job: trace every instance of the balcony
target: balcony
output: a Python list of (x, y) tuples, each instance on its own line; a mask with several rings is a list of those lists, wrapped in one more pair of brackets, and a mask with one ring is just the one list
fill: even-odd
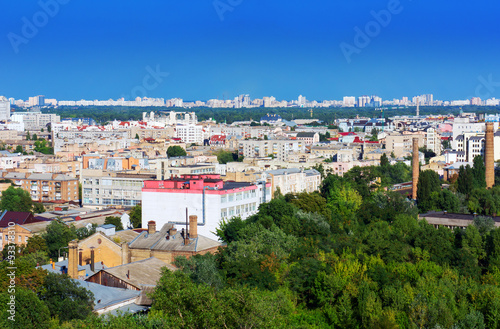
[(42, 189), (43, 192), (48, 192), (49, 190), (49, 186), (43, 186)]
[(31, 186), (31, 191), (38, 191), (38, 187), (36, 186)]

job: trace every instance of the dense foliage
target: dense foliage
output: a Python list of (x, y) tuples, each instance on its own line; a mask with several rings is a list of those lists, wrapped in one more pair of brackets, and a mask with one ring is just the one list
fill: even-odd
[(2, 191), (1, 195), (0, 206), (0, 210), (14, 211), (21, 212), (31, 212), (33, 207), (33, 203), (30, 194), (26, 191), (21, 188), (17, 188), (10, 186), (6, 191)]
[(177, 145), (172, 146), (168, 147), (167, 152), (168, 157), (174, 157), (185, 156), (187, 155), (186, 150), (181, 147)]
[[(94, 318), (72, 322), (73, 327), (150, 328), (162, 327), (185, 328), (500, 328), (500, 229), (495, 228), (492, 218), (479, 216), (465, 229), (436, 228), (417, 218), (418, 211), (415, 204), (399, 193), (382, 189), (383, 182), (387, 182), (394, 169), (386, 162), (382, 168), (355, 168), (344, 177), (327, 175), (320, 192), (280, 196), (261, 206), (257, 214), (245, 220), (236, 217), (222, 223), (216, 233), (227, 245), (215, 255), (198, 255), (188, 259), (181, 257), (174, 263), (181, 269), (175, 272), (165, 271), (153, 295), (154, 303), (149, 315)], [(430, 172), (422, 172), (422, 193), (433, 198), (443, 197), (443, 204), (457, 197), (452, 189), (441, 190), (439, 178)], [(468, 200), (491, 194), (494, 200), (500, 200), (500, 193), (495, 189), (474, 189)]]

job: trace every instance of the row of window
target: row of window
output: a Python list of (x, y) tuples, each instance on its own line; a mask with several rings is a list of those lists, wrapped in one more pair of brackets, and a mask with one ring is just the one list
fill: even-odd
[[(4, 239), (8, 244), (9, 239), (9, 235), (6, 234), (4, 237)], [(18, 235), (18, 243), (22, 243), (22, 236)], [(28, 239), (28, 236), (25, 236), (24, 238), (24, 242), (27, 243)], [(2, 234), (0, 232), (0, 241), (1, 239)], [(11, 239), (10, 241), (12, 241)]]
[(235, 201), (239, 201), (245, 199), (252, 198), (256, 197), (256, 190), (249, 190), (251, 191), (247, 191), (229, 194), (223, 195), (221, 197), (221, 203), (231, 202)]
[(256, 203), (252, 203), (250, 204), (240, 205), (238, 206), (226, 208), (221, 209), (221, 218), (228, 218), (235, 216), (239, 216), (247, 213), (256, 211), (257, 207)]
[(94, 198), (84, 198), (83, 201), (84, 204), (88, 204), (90, 205), (94, 204), (99, 205), (99, 204), (108, 205), (115, 205), (134, 206), (140, 204), (141, 202), (140, 200), (120, 199), (101, 198), (101, 202), (99, 198), (92, 199)]

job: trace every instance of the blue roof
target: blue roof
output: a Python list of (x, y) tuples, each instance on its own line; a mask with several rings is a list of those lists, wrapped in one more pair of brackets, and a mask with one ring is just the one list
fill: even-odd
[(116, 226), (112, 224), (105, 224), (100, 226), (98, 226), (105, 229), (109, 229), (116, 228)]
[[(94, 294), (94, 310), (97, 310), (108, 307), (139, 296), (141, 292), (137, 290), (131, 290), (127, 289), (104, 286), (96, 283), (89, 282), (81, 280), (75, 280), (79, 285), (90, 291)], [(131, 307), (136, 304), (131, 303)]]

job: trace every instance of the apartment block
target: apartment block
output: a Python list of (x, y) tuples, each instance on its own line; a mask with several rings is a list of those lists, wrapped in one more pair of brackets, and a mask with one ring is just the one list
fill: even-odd
[(305, 147), (306, 143), (303, 141), (279, 140), (245, 140), (239, 142), (239, 154), (244, 156), (248, 158), (273, 156), (281, 161), (287, 161), (290, 154), (298, 152), (303, 154), (305, 151)]
[(78, 187), (79, 187), (77, 179), (63, 174), (48, 174), (8, 172), (3, 174), (3, 178), (12, 180), (15, 185), (30, 193), (32, 200), (38, 202), (61, 202), (77, 201), (79, 200)]
[(290, 193), (313, 192), (318, 190), (322, 181), (320, 173), (314, 169), (306, 170), (295, 168), (272, 170), (264, 172), (270, 180), (273, 194), (279, 188), (281, 193), (284, 194)]
[(141, 191), (145, 180), (155, 179), (156, 175), (153, 173), (121, 172), (117, 172), (95, 169), (83, 169), (81, 173), (83, 206), (91, 207), (95, 207), (100, 209), (112, 206), (134, 206), (141, 203), (142, 198)]

